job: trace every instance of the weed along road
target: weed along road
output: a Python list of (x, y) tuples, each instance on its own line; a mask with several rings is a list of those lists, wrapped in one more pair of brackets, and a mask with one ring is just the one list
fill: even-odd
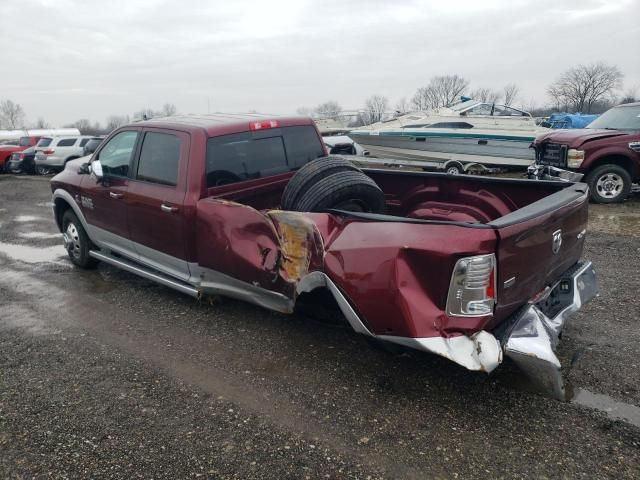
[(102, 263), (93, 271), (80, 271), (70, 263), (51, 213), (48, 178), (4, 175), (0, 179), (0, 478), (450, 478), (640, 478), (640, 294), (640, 196), (636, 194), (623, 204), (590, 206), (589, 227), (584, 256), (596, 265), (600, 294), (567, 322), (558, 351), (569, 396), (565, 402), (548, 398), (532, 386), (509, 360), (489, 375), (471, 372), (442, 358), (417, 351), (395, 354), (377, 349), (340, 322), (277, 314), (236, 300), (201, 301)]

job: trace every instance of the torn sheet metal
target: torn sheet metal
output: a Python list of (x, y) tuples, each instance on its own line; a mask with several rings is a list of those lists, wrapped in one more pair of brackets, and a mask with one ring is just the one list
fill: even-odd
[(540, 307), (540, 303), (530, 305), (521, 312), (506, 337), (504, 343), (504, 350), (506, 355), (511, 358), (532, 381), (555, 398), (563, 400), (566, 396), (561, 371), (561, 364), (554, 352), (559, 342), (559, 335), (568, 317), (597, 295), (597, 284), (595, 272), (591, 263), (580, 264), (572, 276), (559, 282), (555, 289), (566, 290), (557, 294), (560, 299), (564, 295), (566, 299), (560, 306), (556, 306), (557, 313), (551, 317), (544, 313)]

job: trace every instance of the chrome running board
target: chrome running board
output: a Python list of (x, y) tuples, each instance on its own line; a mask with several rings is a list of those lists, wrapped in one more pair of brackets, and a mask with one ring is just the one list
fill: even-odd
[(106, 252), (91, 250), (89, 253), (91, 257), (110, 264), (127, 271), (181, 292), (196, 298), (200, 296), (200, 291), (190, 285), (148, 268), (122, 257), (118, 257)]

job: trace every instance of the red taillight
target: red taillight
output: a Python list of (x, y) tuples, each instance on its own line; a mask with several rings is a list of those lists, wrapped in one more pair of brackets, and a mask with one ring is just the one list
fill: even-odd
[(495, 300), (496, 297), (495, 292), (495, 272), (494, 268), (491, 272), (488, 286), (486, 288), (486, 295), (487, 297)]
[(55, 153), (55, 150), (47, 149), (49, 150), (44, 150), (42, 153), (46, 155), (49, 155)]
[(272, 128), (276, 128), (280, 127), (278, 122), (274, 120), (269, 120), (271, 121), (254, 122), (250, 122), (250, 130), (253, 131), (268, 129)]

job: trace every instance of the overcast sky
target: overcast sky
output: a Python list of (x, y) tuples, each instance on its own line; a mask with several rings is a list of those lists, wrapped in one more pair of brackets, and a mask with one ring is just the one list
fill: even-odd
[(0, 0), (0, 99), (10, 99), (22, 105), (30, 122), (42, 117), (55, 127), (84, 117), (103, 122), (109, 114), (130, 114), (144, 107), (159, 109), (164, 102), (174, 103), (180, 113), (255, 110), (268, 113), (291, 113), (301, 106), (313, 106), (327, 100), (336, 100), (345, 108), (359, 108), (372, 93), (387, 96), (393, 104), (402, 97), (410, 98), (418, 87), (426, 85), (431, 76), (457, 73), (471, 80), (471, 86), (500, 88), (511, 81), (522, 89), (518, 104), (542, 106), (546, 101), (545, 88), (563, 70), (576, 64), (602, 61), (619, 67), (625, 75), (625, 89), (635, 87), (640, 95), (640, 0), (389, 0), (259, 0), (190, 1), (138, 0)]

